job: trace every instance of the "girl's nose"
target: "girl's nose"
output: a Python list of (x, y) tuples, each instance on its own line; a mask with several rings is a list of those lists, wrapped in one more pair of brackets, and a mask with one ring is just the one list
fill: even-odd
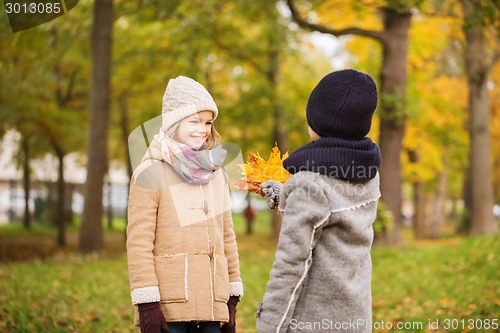
[(203, 124), (199, 124), (197, 128), (197, 130), (200, 134), (201, 133), (205, 134), (207, 130), (205, 125)]

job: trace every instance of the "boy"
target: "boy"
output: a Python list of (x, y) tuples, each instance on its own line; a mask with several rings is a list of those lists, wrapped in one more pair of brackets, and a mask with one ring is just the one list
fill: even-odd
[(275, 181), (269, 181), (262, 184), (262, 189), (267, 195), (270, 206), (277, 204), (284, 217), (275, 259), (264, 297), (257, 311), (257, 329), (259, 333), (287, 332), (371, 332), (371, 262), (370, 251), (373, 239), (373, 228), (378, 200), (380, 196), (378, 170), (381, 160), (378, 146), (367, 137), (378, 100), (376, 84), (370, 76), (355, 70), (341, 70), (326, 75), (313, 90), (308, 100), (306, 112), (309, 134), (312, 141), (292, 153), (284, 162), (284, 166), (293, 176), (283, 185)]

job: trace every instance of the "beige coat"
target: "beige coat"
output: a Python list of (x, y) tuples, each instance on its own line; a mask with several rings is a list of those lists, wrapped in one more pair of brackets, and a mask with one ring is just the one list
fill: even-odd
[[(167, 322), (184, 321), (228, 321), (228, 309), (226, 303), (230, 295), (243, 296), (243, 286), (240, 278), (238, 252), (231, 214), (228, 186), (222, 170), (206, 185), (193, 185), (184, 181), (168, 163), (161, 161), (158, 142), (154, 140), (148, 151), (133, 175), (131, 181), (128, 211), (127, 244), (128, 267), (132, 301), (134, 305), (159, 301)], [(138, 325), (137, 310), (134, 323)]]

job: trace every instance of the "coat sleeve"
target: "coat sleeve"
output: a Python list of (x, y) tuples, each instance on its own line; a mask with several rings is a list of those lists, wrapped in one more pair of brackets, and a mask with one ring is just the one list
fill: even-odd
[(157, 214), (159, 203), (159, 188), (153, 184), (158, 184), (158, 178), (155, 182), (154, 172), (155, 166), (150, 166), (148, 169), (134, 173), (131, 180), (128, 206), (127, 247), (128, 270), (132, 302), (134, 305), (143, 303), (156, 302), (160, 301), (159, 285), (155, 270), (153, 250), (154, 246)]
[(225, 184), (224, 189), (224, 210), (223, 214), (224, 232), (224, 250), (228, 263), (229, 285), (230, 296), (238, 296), (241, 298), (243, 295), (243, 284), (240, 276), (239, 257), (235, 233), (233, 224), (228, 184)]
[(329, 211), (328, 201), (321, 187), (311, 179), (293, 177), (284, 185), (280, 206), (283, 210), (283, 220), (275, 259), (270, 275), (265, 294), (257, 312), (257, 329), (259, 333), (286, 332), (290, 323), (302, 286), (312, 262), (312, 252), (314, 247), (321, 235), (323, 227), (328, 223)]

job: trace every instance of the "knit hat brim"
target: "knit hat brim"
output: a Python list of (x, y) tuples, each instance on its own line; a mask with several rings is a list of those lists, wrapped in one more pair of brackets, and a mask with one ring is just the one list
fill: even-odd
[(218, 114), (218, 110), (216, 105), (214, 101), (210, 99), (205, 99), (203, 100), (199, 100), (194, 103), (186, 105), (169, 112), (163, 114), (162, 126), (166, 132), (167, 130), (175, 124), (183, 119), (202, 111), (212, 111), (214, 116), (212, 120), (215, 120)]

